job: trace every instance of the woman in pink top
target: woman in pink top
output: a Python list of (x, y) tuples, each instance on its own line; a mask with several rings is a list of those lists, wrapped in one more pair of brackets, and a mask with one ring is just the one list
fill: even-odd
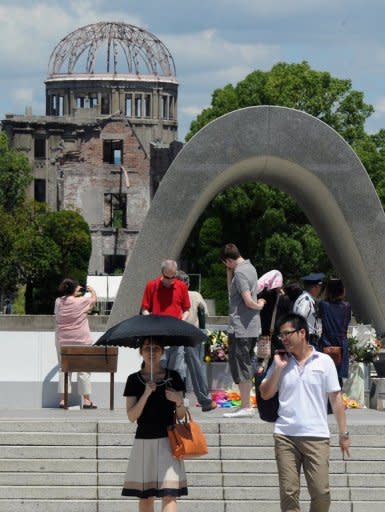
[[(97, 298), (96, 294), (93, 288), (87, 285), (87, 291), (91, 295), (82, 295), (82, 289), (78, 281), (68, 278), (63, 280), (59, 287), (59, 291), (62, 295), (56, 299), (54, 312), (56, 321), (55, 339), (59, 362), (60, 367), (60, 345), (85, 344), (90, 346), (93, 342), (89, 327), (88, 318), (88, 314), (96, 302)], [(78, 393), (83, 396), (83, 409), (92, 409), (96, 408), (90, 398), (91, 387), (90, 378), (90, 373), (86, 372), (78, 372)], [(62, 372), (59, 372), (59, 379), (60, 407), (64, 408), (64, 376)], [(71, 392), (71, 374), (69, 377), (69, 392)]]

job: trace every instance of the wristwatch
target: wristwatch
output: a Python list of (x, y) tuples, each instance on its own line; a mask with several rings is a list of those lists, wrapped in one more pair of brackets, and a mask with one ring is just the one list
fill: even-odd
[(340, 432), (339, 435), (340, 439), (349, 439), (350, 436), (348, 431), (344, 432)]

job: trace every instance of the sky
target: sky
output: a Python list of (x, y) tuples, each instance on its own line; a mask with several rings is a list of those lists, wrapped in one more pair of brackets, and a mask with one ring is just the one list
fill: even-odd
[(155, 34), (169, 49), (174, 59), (179, 87), (178, 100), (179, 140), (183, 140), (197, 114), (210, 105), (212, 92), (230, 83), (235, 84), (255, 69), (267, 71), (278, 62), (297, 63), (306, 60), (314, 70), (327, 71), (337, 78), (352, 80), (352, 89), (364, 92), (365, 102), (373, 105), (375, 112), (367, 121), (366, 130), (372, 134), (385, 126), (385, 0), (264, 0), (11, 0), (0, 0), (0, 119), (4, 118), (7, 113), (24, 114), (26, 106), (32, 106), (34, 115), (45, 115), (45, 90), (44, 81), (47, 77), (49, 57), (57, 44), (69, 33), (83, 26), (100, 21), (120, 21), (141, 27)]

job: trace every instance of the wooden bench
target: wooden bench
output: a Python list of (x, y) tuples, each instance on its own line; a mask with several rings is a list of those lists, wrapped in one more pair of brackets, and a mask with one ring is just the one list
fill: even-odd
[(63, 345), (60, 350), (61, 360), (61, 371), (64, 372), (64, 408), (68, 410), (68, 372), (110, 372), (110, 409), (114, 410), (114, 374), (117, 370), (118, 347), (109, 347), (81, 345), (77, 345)]

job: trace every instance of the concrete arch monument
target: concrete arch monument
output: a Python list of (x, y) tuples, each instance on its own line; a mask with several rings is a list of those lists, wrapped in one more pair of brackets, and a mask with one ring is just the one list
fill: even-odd
[(127, 317), (137, 313), (146, 281), (158, 275), (161, 260), (166, 257), (177, 259), (195, 223), (211, 199), (227, 187), (247, 181), (259, 181), (278, 188), (292, 196), (303, 210), (318, 233), (327, 253), (345, 284), (354, 308), (366, 322), (371, 322), (380, 333), (385, 332), (385, 287), (383, 281), (385, 274), (385, 214), (379, 199), (364, 167), (349, 145), (329, 126), (304, 112), (277, 106), (262, 106), (247, 108), (232, 112), (207, 125), (187, 143), (169, 168), (156, 194), (125, 272), (109, 321), (110, 326)]

